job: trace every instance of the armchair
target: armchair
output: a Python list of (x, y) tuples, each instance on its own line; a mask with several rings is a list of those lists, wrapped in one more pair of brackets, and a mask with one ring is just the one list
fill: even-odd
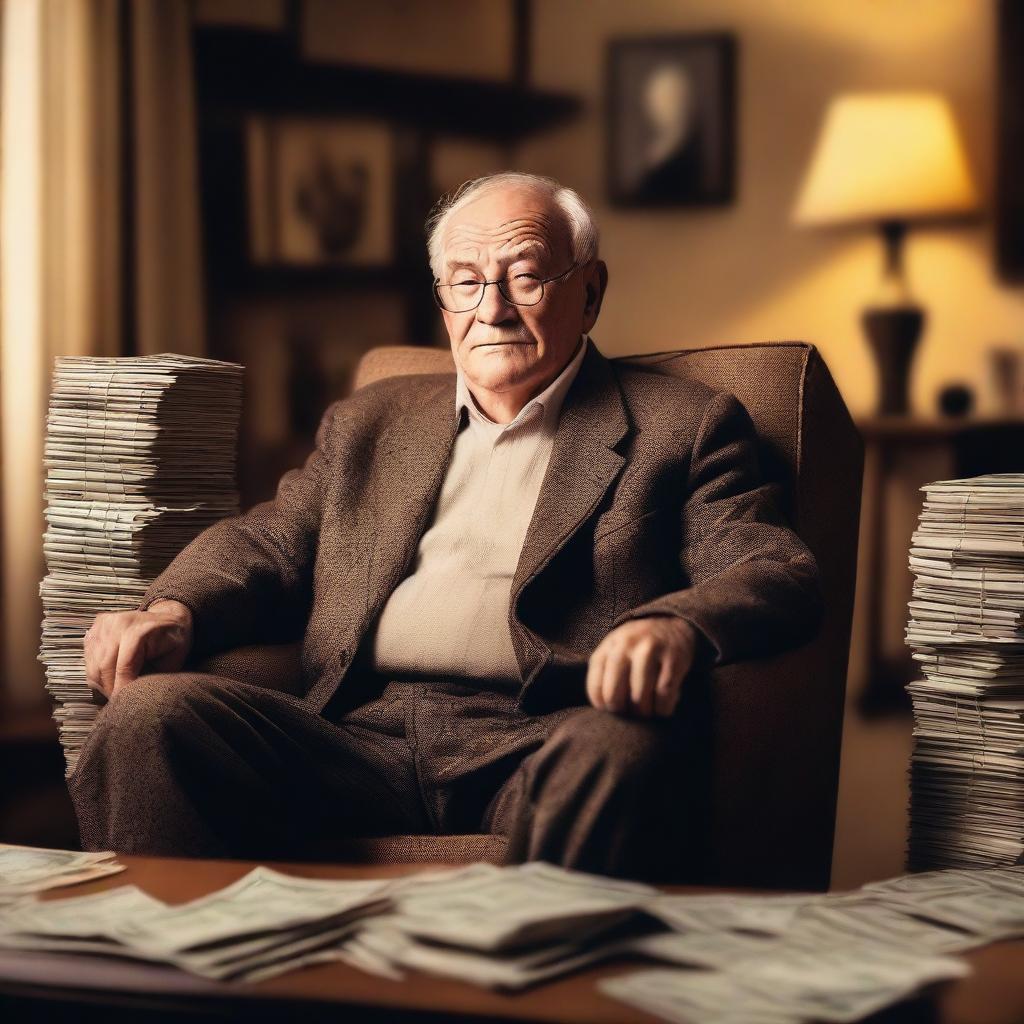
[[(822, 358), (813, 345), (785, 342), (692, 349), (630, 357), (628, 361), (660, 373), (694, 377), (713, 387), (733, 392), (750, 412), (761, 442), (762, 465), (767, 476), (780, 483), (790, 522), (818, 559), (827, 608), (818, 637), (799, 649), (766, 659), (721, 666), (713, 672), (707, 712), (711, 735), (710, 854), (709, 884), (824, 889), (829, 885), (835, 818), (841, 732), (855, 580), (863, 452), (862, 441)], [(455, 863), (501, 859), (505, 838), (495, 835), (349, 837), (310, 850), (311, 857), (369, 863), (424, 861)], [(221, 653), (195, 666), (201, 671), (300, 693), (298, 646), (247, 647)], [(445, 350), (397, 346), (373, 349), (360, 360), (354, 387), (391, 375), (452, 371), (452, 356)]]

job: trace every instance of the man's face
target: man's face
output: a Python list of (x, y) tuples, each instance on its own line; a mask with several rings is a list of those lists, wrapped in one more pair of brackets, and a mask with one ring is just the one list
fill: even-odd
[[(591, 329), (600, 307), (604, 267), (594, 262), (546, 285), (540, 304), (520, 307), (505, 300), (495, 284), (486, 287), (480, 305), (474, 310), (458, 313), (442, 310), (455, 361), (471, 385), (490, 393), (523, 392), (526, 400), (544, 388), (570, 359), (582, 333)], [(562, 212), (547, 198), (528, 190), (512, 188), (493, 192), (475, 200), (451, 216), (442, 239), (441, 284), (472, 279), (491, 281), (516, 274), (532, 274), (544, 279), (563, 273), (573, 264), (570, 234)]]

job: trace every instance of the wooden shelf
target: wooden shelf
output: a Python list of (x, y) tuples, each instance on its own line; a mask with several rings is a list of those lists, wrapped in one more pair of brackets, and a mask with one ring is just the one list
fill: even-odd
[(229, 267), (218, 280), (227, 291), (249, 294), (295, 293), (305, 291), (314, 292), (339, 289), (364, 290), (392, 289), (406, 285), (406, 278), (397, 267), (355, 267), (290, 264), (243, 266), (240, 261), (233, 268)]
[[(432, 335), (436, 313), (430, 294), (431, 277), (422, 252), (422, 227), (435, 197), (430, 167), (433, 141), (440, 136), (458, 136), (507, 145), (573, 117), (583, 106), (578, 96), (530, 88), (524, 84), (526, 61), (520, 53), (516, 82), (411, 73), (371, 67), (314, 62), (302, 58), (296, 31), (268, 32), (225, 27), (197, 26), (193, 31), (194, 77), (199, 120), (199, 156), (207, 285), (214, 306), (219, 296), (289, 295), (337, 289), (392, 289), (404, 306), (405, 338), (423, 338)], [(265, 268), (248, 264), (248, 224), (245, 183), (247, 179), (245, 118), (266, 115), (298, 118), (359, 116), (377, 118), (393, 126), (396, 139), (394, 202), (394, 267), (366, 268), (281, 266)]]
[(416, 74), (370, 67), (316, 63), (300, 59), (292, 37), (284, 34), (204, 27), (194, 30), (195, 74), (199, 102), (207, 109), (226, 112), (313, 116), (355, 114), (376, 116), (434, 133), (448, 133), (504, 142), (513, 141), (566, 120), (582, 108), (578, 97), (493, 80)]
[(856, 419), (855, 423), (866, 440), (899, 440), (912, 441), (916, 439), (927, 441), (946, 439), (976, 431), (1019, 431), (1024, 429), (1024, 418), (1003, 416), (999, 417), (966, 416), (960, 417), (926, 417), (887, 415), (876, 415)]

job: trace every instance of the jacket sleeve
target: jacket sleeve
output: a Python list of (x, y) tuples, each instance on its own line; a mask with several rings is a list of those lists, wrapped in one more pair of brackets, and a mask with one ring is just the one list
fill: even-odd
[(700, 636), (696, 667), (706, 667), (774, 653), (811, 639), (820, 624), (823, 604), (816, 559), (799, 537), (786, 525), (778, 508), (777, 485), (764, 482), (758, 465), (755, 430), (745, 407), (731, 394), (719, 393), (709, 402), (697, 433), (690, 460), (682, 526), (681, 565), (689, 587), (662, 595), (619, 616), (615, 623), (653, 615), (671, 615), (689, 620)]
[(220, 520), (194, 538), (150, 585), (137, 608), (143, 610), (159, 599), (174, 599), (189, 607), (193, 616), (193, 659), (241, 645), (293, 639), (301, 633), (311, 605), (313, 575), (325, 488), (330, 469), (339, 402), (327, 409), (318, 428), (315, 447), (302, 467), (289, 470), (280, 478), (274, 499), (255, 505), (245, 513)]

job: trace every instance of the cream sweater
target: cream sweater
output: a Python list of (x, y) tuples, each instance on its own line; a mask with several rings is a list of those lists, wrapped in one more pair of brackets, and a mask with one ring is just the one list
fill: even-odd
[(511, 583), (549, 460), (561, 407), (586, 353), (585, 337), (567, 366), (547, 388), (529, 401), (509, 424), (494, 423), (478, 408), (461, 373), (457, 377), (455, 415), (462, 420), (431, 523), (421, 538), (411, 572), (394, 591), (382, 609), (372, 643), (372, 663), (378, 672), (395, 676), (414, 675), (516, 680), (521, 676), (508, 628)]

